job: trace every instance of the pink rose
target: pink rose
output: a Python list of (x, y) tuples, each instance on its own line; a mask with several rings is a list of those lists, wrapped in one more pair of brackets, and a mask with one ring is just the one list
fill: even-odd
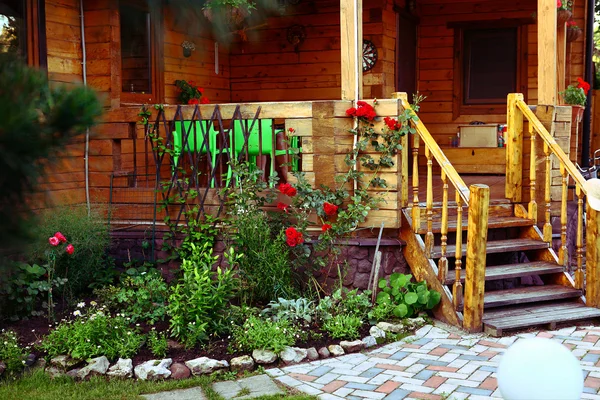
[(75, 250), (73, 245), (71, 244), (69, 244), (66, 248), (65, 250), (67, 254), (71, 255), (74, 253), (74, 249)]
[(56, 232), (54, 236), (62, 243), (66, 243), (67, 241), (66, 237), (60, 232)]
[(60, 241), (57, 237), (53, 236), (48, 239), (50, 244), (53, 246), (58, 246), (60, 242)]

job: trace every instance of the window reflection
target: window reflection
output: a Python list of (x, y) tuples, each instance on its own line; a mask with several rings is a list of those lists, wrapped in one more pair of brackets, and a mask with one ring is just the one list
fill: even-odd
[(121, 1), (120, 7), (121, 50), (122, 64), (122, 91), (134, 93), (152, 93), (151, 76), (150, 18), (150, 14), (146, 4)]
[(24, 56), (27, 54), (26, 43), (26, 24), (24, 2), (21, 0), (0, 0), (0, 52), (14, 52)]

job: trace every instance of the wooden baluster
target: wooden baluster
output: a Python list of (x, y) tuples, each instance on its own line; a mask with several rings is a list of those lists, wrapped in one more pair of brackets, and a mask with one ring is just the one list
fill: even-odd
[(587, 306), (592, 307), (600, 308), (600, 212), (590, 207), (588, 202), (586, 217), (586, 286), (585, 297)]
[(528, 207), (528, 218), (534, 220), (537, 224), (537, 214), (536, 191), (536, 139), (537, 133), (534, 131), (532, 123), (529, 123), (529, 130), (531, 146), (530, 159), (530, 201)]
[(545, 187), (545, 223), (543, 229), (543, 240), (548, 243), (552, 243), (552, 236), (551, 213), (551, 190), (550, 192), (551, 184), (551, 161), (550, 157), (551, 153), (549, 146), (544, 142), (544, 151), (546, 158), (546, 164)]
[(447, 277), (448, 272), (447, 249), (448, 218), (448, 188), (447, 177), (443, 169), (441, 175), (442, 184), (443, 190), (442, 211), (441, 228), (441, 257), (438, 262), (438, 278), (441, 283), (445, 284)]
[(583, 202), (583, 192), (580, 186), (578, 184), (576, 188), (576, 193), (578, 197), (577, 235), (576, 242), (576, 249), (577, 263), (576, 270), (574, 275), (575, 281), (575, 288), (579, 289), (583, 288), (584, 277), (583, 268)]
[(430, 258), (434, 243), (434, 236), (432, 231), (433, 225), (433, 170), (432, 172), (433, 159), (432, 155), (428, 147), (425, 147), (425, 154), (427, 161), (427, 177), (426, 200), (427, 227), (427, 231), (425, 241), (425, 246), (427, 257)]
[(561, 227), (561, 247), (559, 253), (559, 264), (563, 266), (567, 266), (569, 257), (568, 258), (567, 237), (567, 206), (568, 186), (568, 173), (565, 167), (561, 163), (560, 169), (562, 177), (562, 188), (561, 211), (560, 217)]
[(459, 192), (456, 190), (457, 216), (456, 243), (456, 248), (455, 259), (456, 257), (455, 266), (456, 278), (454, 283), (452, 292), (453, 294), (453, 301), (455, 309), (458, 310), (460, 305), (462, 304), (463, 294), (463, 290), (461, 280), (462, 252), (462, 199)]
[(420, 219), (419, 196), (419, 181), (418, 162), (419, 142), (419, 138), (418, 134), (413, 134), (413, 175), (412, 179), (413, 191), (412, 217), (413, 223), (413, 228), (414, 232), (418, 232), (420, 228)]

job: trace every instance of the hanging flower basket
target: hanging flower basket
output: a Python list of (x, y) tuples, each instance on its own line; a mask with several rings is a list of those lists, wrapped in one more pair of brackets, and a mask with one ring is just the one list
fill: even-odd
[(572, 16), (572, 12), (569, 10), (564, 9), (561, 9), (557, 10), (557, 20), (558, 26), (561, 26), (565, 24)]
[(224, 24), (230, 27), (235, 27), (239, 26), (250, 13), (248, 7), (244, 6), (235, 7), (229, 5), (225, 5), (225, 6), (206, 8), (203, 9), (204, 16), (211, 22)]
[(576, 28), (571, 28), (567, 29), (566, 37), (566, 41), (569, 42), (573, 42), (581, 38), (583, 34), (581, 28), (575, 27)]

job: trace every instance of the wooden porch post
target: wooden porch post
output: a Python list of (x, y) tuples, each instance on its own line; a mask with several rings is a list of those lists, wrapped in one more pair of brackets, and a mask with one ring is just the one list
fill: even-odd
[(556, 0), (538, 0), (538, 104), (543, 105), (556, 105), (557, 78), (557, 13)]
[(363, 0), (340, 0), (341, 50), (341, 100), (354, 100), (362, 98), (362, 45), (363, 41), (362, 28), (362, 6)]
[(586, 306), (600, 308), (600, 292), (599, 288), (600, 278), (600, 266), (598, 265), (600, 261), (600, 212), (594, 210), (588, 204), (587, 208), (586, 235)]

